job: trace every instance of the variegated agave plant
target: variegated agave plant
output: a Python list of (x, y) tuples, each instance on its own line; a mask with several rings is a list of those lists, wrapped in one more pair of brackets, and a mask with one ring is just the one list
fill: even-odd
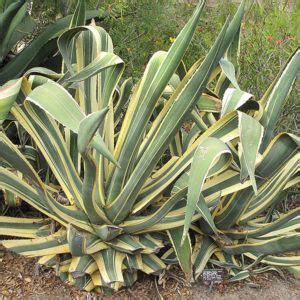
[[(121, 79), (124, 62), (114, 54), (111, 39), (103, 29), (94, 25), (80, 26), (84, 17), (84, 1), (80, 1), (69, 29), (60, 36), (58, 43), (64, 62), (61, 75), (42, 68), (31, 69), (21, 78), (8, 83), (0, 90), (1, 118), (10, 111), (18, 123), (27, 131), (49, 168), (45, 176), (39, 176), (40, 167), (34, 167), (3, 132), (0, 136), (0, 187), (18, 196), (42, 213), (43, 217), (35, 219), (25, 218), (0, 217), (0, 234), (23, 238), (1, 241), (8, 250), (28, 256), (39, 256), (39, 263), (55, 268), (62, 280), (88, 290), (111, 292), (135, 283), (139, 269), (147, 274), (160, 272), (170, 263), (178, 262), (189, 278), (199, 276), (207, 262), (227, 268), (235, 280), (246, 276), (252, 266), (259, 262), (290, 267), (299, 265), (300, 257), (269, 256), (300, 248), (299, 233), (299, 208), (276, 216), (275, 208), (288, 188), (299, 181), (299, 138), (284, 132), (272, 140), (272, 135), (281, 107), (287, 96), (300, 67), (300, 51), (297, 50), (261, 100), (257, 101), (248, 93), (241, 91), (235, 78), (235, 72), (238, 68), (239, 31), (244, 8), (243, 1), (231, 22), (227, 21), (207, 56), (198, 62), (186, 73), (182, 59), (190, 42), (204, 4), (200, 3), (168, 52), (156, 52), (149, 62), (142, 79), (134, 86), (131, 81)], [(246, 266), (239, 263), (242, 254), (255, 262)], [(192, 126), (188, 133), (180, 128), (189, 119)], [(128, 103), (125, 116), (121, 114)]]

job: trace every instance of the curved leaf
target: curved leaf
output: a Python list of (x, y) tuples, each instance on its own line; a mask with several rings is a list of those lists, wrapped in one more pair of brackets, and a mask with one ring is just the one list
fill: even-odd
[(259, 148), (262, 140), (263, 134), (263, 128), (258, 121), (244, 113), (238, 111), (239, 120), (240, 142), (239, 152), (241, 167), (241, 181), (244, 182), (249, 175), (255, 194), (257, 194), (257, 187), (255, 177), (255, 167)]
[(22, 80), (22, 78), (14, 80), (12, 80), (7, 82), (7, 83), (0, 87), (0, 124), (7, 116), (11, 108), (16, 100), (21, 88)]
[(222, 168), (229, 166), (231, 162), (232, 158), (230, 149), (221, 141), (219, 139), (208, 137), (199, 145), (194, 155), (191, 167), (188, 186), (188, 190), (185, 219), (184, 228), (182, 239), (182, 243), (184, 241), (189, 229), (190, 225), (192, 221), (192, 217), (196, 209), (197, 209), (204, 219), (209, 225), (213, 231), (217, 234), (217, 229), (215, 225), (211, 215), (204, 198), (202, 194), (201, 194), (204, 182), (210, 170), (213, 166), (215, 162), (223, 156), (225, 155), (223, 163)]

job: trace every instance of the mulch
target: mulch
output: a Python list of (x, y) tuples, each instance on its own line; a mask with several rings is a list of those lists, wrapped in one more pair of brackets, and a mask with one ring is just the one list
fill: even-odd
[(182, 277), (179, 270), (173, 269), (166, 272), (166, 276), (157, 284), (154, 276), (148, 276), (142, 275), (138, 282), (130, 289), (124, 289), (116, 293), (113, 297), (109, 297), (81, 291), (77, 288), (63, 283), (56, 276), (54, 270), (48, 269), (37, 264), (35, 259), (30, 259), (11, 253), (5, 251), (2, 262), (0, 262), (0, 300), (13, 299), (121, 299), (157, 299), (161, 296), (166, 299), (239, 299), (242, 297), (246, 299), (257, 299), (257, 297), (265, 299), (281, 299), (280, 295), (290, 294), (288, 299), (300, 299), (300, 282), (296, 280), (290, 275), (286, 274), (285, 279), (279, 276), (275, 273), (267, 273), (256, 275), (251, 277), (252, 289), (245, 282), (229, 283), (221, 283), (211, 286), (205, 283), (200, 280), (189, 286)]

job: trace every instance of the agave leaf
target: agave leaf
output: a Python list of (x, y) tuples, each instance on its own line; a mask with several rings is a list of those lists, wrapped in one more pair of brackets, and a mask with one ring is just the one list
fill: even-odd
[(263, 160), (257, 167), (257, 172), (261, 177), (265, 178), (269, 178), (276, 174), (279, 169), (284, 166), (289, 159), (296, 155), (299, 149), (300, 145), (300, 137), (292, 134), (286, 133), (280, 133), (271, 141), (266, 149), (263, 154)]
[(12, 80), (7, 82), (7, 83), (0, 87), (0, 124), (6, 118), (11, 108), (16, 100), (21, 88), (22, 80), (23, 79), (15, 79), (17, 80)]
[(181, 132), (178, 132), (175, 136), (174, 140), (172, 141), (171, 142), (169, 148), (170, 148), (170, 152), (171, 156), (173, 156), (177, 157), (182, 155), (183, 151), (182, 152), (181, 137)]
[(159, 52), (152, 57), (146, 69), (141, 82), (135, 94), (136, 98), (132, 100), (125, 118), (116, 147), (115, 154), (121, 167), (114, 172), (110, 185), (110, 189), (108, 197), (108, 203), (112, 203), (120, 192), (125, 182), (126, 176), (128, 176), (129, 166), (138, 150), (140, 143), (148, 122), (152, 114), (158, 99), (163, 92), (166, 86), (175, 72), (191, 40), (205, 2), (201, 1), (197, 7), (192, 17), (177, 37), (172, 46), (167, 53)]
[[(59, 38), (58, 45), (63, 57), (65, 63), (71, 75), (67, 80), (69, 82), (85, 81), (78, 84), (78, 100), (80, 107), (87, 113), (108, 106), (111, 108), (103, 126), (99, 130), (100, 134), (104, 136), (105, 144), (102, 140), (99, 145), (101, 139), (97, 137), (97, 143), (93, 146), (109, 160), (116, 164), (110, 152), (114, 152), (114, 127), (113, 110), (111, 98), (122, 73), (124, 68), (124, 63), (119, 57), (112, 53), (112, 44), (111, 39), (105, 30), (101, 28), (93, 26), (80, 26), (67, 31)], [(69, 50), (72, 46), (74, 42), (74, 38), (76, 38), (76, 52), (77, 74), (73, 68), (72, 64), (75, 59)], [(105, 151), (101, 151), (101, 148), (106, 149)], [(106, 143), (109, 147), (104, 147)]]
[[(22, 19), (22, 14), (21, 16), (19, 12), (17, 17), (16, 15), (14, 19), (15, 19), (20, 17), (20, 21), (16, 27), (12, 30), (12, 34), (13, 33), (8, 41), (3, 43), (6, 47), (6, 54), (13, 49), (14, 46), (25, 37), (33, 32), (34, 28), (35, 28), (36, 24), (32, 17), (26, 12), (25, 16)], [(11, 26), (16, 24), (12, 24), (11, 23), (10, 27), (13, 27)], [(25, 8), (27, 9), (27, 4)]]
[(98, 31), (96, 27), (92, 26), (77, 26), (79, 27), (72, 28), (66, 31), (59, 37), (58, 42), (58, 47), (62, 55), (64, 62), (65, 63), (67, 68), (71, 75), (75, 75), (75, 72), (72, 65), (73, 61), (73, 53), (69, 52), (69, 48), (73, 45), (74, 41), (74, 37), (80, 33), (87, 31), (91, 33), (92, 37), (95, 41), (98, 49), (96, 50), (100, 50), (99, 48), (101, 44), (101, 36)]
[(262, 144), (262, 151), (266, 149), (268, 145), (272, 138), (274, 129), (283, 105), (289, 93), (298, 73), (300, 69), (300, 49), (298, 48), (291, 57), (281, 72), (271, 85), (265, 94), (260, 101), (261, 104), (264, 108), (264, 113), (260, 122), (264, 126), (265, 130), (265, 135)]
[(7, 190), (3, 190), (3, 194), (4, 202), (7, 207), (17, 207), (21, 205), (22, 200), (21, 198), (17, 196), (13, 193)]
[(115, 222), (120, 222), (128, 213), (131, 209), (135, 201), (139, 189), (144, 184), (145, 180), (150, 174), (153, 168), (156, 164), (160, 156), (167, 147), (174, 136), (174, 133), (178, 132), (182, 123), (195, 105), (199, 95), (203, 90), (211, 72), (214, 66), (220, 57), (218, 57), (220, 48), (227, 25), (225, 25), (215, 44), (204, 61), (187, 84), (188, 88), (183, 89), (163, 120), (158, 130), (155, 135), (155, 139), (143, 154), (122, 192), (107, 210), (107, 213), (116, 216), (114, 218)]
[(84, 68), (78, 73), (70, 77), (68, 80), (70, 82), (82, 81), (108, 68), (122, 64), (123, 66), (123, 61), (116, 55), (112, 53), (106, 52), (101, 52), (97, 58)]
[(143, 269), (141, 270), (147, 274), (157, 273), (164, 269), (166, 267), (162, 260), (157, 256), (154, 254), (151, 254), (147, 255), (142, 255)]
[[(282, 195), (284, 186), (292, 179), (299, 169), (300, 153), (294, 156), (296, 157), (291, 158), (282, 169), (281, 169), (267, 182), (260, 187), (259, 187), (257, 196), (252, 195), (249, 206), (248, 205), (247, 210), (240, 218), (240, 222), (245, 222), (252, 218), (256, 216), (274, 203), (275, 205), (279, 201), (283, 199)], [(299, 177), (296, 181), (299, 182)]]
[(0, 216), (0, 235), (11, 236), (26, 238), (38, 238), (37, 234), (40, 228), (46, 224), (48, 223), (42, 218), (28, 218), (12, 217)]
[[(42, 67), (35, 67), (28, 70), (24, 73), (24, 77), (29, 77), (33, 75), (42, 75), (43, 77), (47, 77), (54, 80), (59, 79), (63, 76), (63, 74), (59, 74), (56, 72), (52, 70)], [(36, 86), (33, 83), (32, 82), (32, 87)], [(33, 79), (32, 81), (34, 81)]]
[(153, 176), (153, 180), (149, 181), (145, 187), (140, 193), (138, 197), (137, 202), (134, 207), (132, 213), (136, 214), (142, 211), (154, 201), (158, 199), (163, 191), (173, 182), (175, 177), (173, 167), (174, 162), (178, 160), (178, 157), (173, 156), (164, 167), (154, 174), (158, 176)]
[(300, 209), (298, 208), (292, 210), (285, 214), (280, 215), (278, 219), (270, 223), (266, 224), (262, 224), (260, 223), (256, 224), (252, 227), (246, 229), (239, 232), (235, 230), (224, 231), (224, 234), (235, 239), (241, 239), (247, 237), (251, 238), (252, 237), (276, 237), (280, 233), (285, 233), (293, 230), (297, 230), (300, 226), (299, 221)]
[(247, 270), (243, 270), (241, 271), (240, 271), (228, 280), (230, 281), (228, 282), (234, 282), (238, 281), (243, 280), (250, 277), (250, 272)]
[(95, 261), (91, 255), (82, 255), (84, 256), (76, 257), (72, 257), (70, 265), (68, 269), (68, 272), (72, 274), (73, 273), (82, 273), (91, 275), (92, 274), (99, 269)]
[(222, 70), (227, 77), (235, 88), (239, 90), (240, 90), (240, 88), (237, 81), (235, 71), (234, 65), (229, 61), (226, 59), (221, 59), (220, 61), (220, 65), (222, 69)]
[(104, 120), (105, 116), (108, 112), (108, 108), (106, 108), (102, 110), (91, 114), (86, 117), (80, 122), (78, 132), (78, 150), (81, 154), (85, 154), (90, 143), (101, 124)]
[(138, 276), (137, 272), (133, 272), (130, 270), (124, 272), (124, 282), (126, 287), (132, 287), (133, 285), (137, 280)]
[(47, 215), (51, 214), (50, 213), (50, 212), (46, 204), (45, 205), (45, 200), (41, 197), (39, 197), (39, 194), (27, 183), (12, 172), (5, 169), (5, 168), (1, 167), (0, 170), (0, 180), (1, 186), (9, 191), (15, 195), (16, 195), (23, 198), (22, 199), (28, 203), (35, 208)]
[[(200, 59), (196, 62), (195, 62), (181, 82), (177, 87), (177, 88), (170, 99), (166, 102), (163, 108), (157, 116), (152, 124), (150, 129), (143, 141), (139, 150), (139, 154), (136, 161), (140, 161), (141, 156), (149, 145), (156, 133), (163, 119), (166, 115), (173, 103), (176, 98), (181, 91), (183, 89), (199, 67), (203, 61), (203, 59)], [(199, 107), (199, 102), (197, 104)]]
[[(182, 207), (175, 209), (175, 208), (171, 211), (163, 218), (160, 221), (154, 225), (150, 227), (146, 228), (138, 233), (154, 232), (163, 230), (167, 230), (180, 227), (184, 225), (184, 221), (185, 211), (184, 207)], [(201, 219), (201, 214), (197, 213), (196, 212), (192, 219), (194, 221), (193, 222), (198, 220)]]
[(221, 116), (225, 115), (227, 113), (238, 109), (243, 106), (246, 102), (250, 100), (253, 96), (252, 94), (242, 91), (238, 89), (228, 88), (225, 92), (223, 97), (222, 104)]
[(133, 237), (130, 235), (123, 235), (121, 236), (116, 238), (106, 243), (113, 248), (122, 252), (133, 254), (144, 250), (147, 248), (142, 243), (135, 238), (137, 237)]
[(199, 111), (212, 112), (220, 112), (222, 104), (222, 102), (217, 97), (207, 94), (203, 93), (201, 96), (197, 105)]
[[(3, 132), (0, 132), (0, 156), (2, 160), (2, 161), (6, 161), (9, 165), (17, 171), (19, 171), (23, 174), (30, 180), (36, 184), (34, 185), (40, 185), (42, 186), (43, 184), (36, 172), (29, 162), (26, 160), (22, 154), (14, 144), (7, 138)], [(7, 170), (4, 167), (3, 170)], [(18, 177), (17, 175), (14, 176)]]
[[(235, 112), (233, 112), (220, 120), (216, 123), (204, 133), (197, 139), (196, 138), (195, 143), (190, 146), (182, 156), (177, 160), (175, 156), (169, 161), (171, 168), (166, 170), (164, 175), (157, 179), (152, 185), (147, 188), (143, 189), (139, 195), (138, 200), (134, 208), (134, 212), (142, 211), (146, 207), (151, 203), (151, 202), (162, 190), (167, 188), (182, 172), (186, 170), (191, 163), (195, 151), (198, 145), (205, 140), (205, 138), (210, 136), (219, 138), (225, 142), (229, 141), (238, 137), (237, 124), (238, 124), (237, 115)], [(240, 183), (240, 181), (238, 174), (235, 178), (236, 187), (242, 189), (243, 187)], [(175, 191), (188, 187), (188, 180), (186, 180), (184, 185)], [(210, 170), (209, 176), (213, 175), (216, 170)], [(225, 186), (224, 189), (228, 188), (230, 186)], [(216, 183), (220, 185), (220, 182)], [(212, 190), (214, 189), (212, 186)], [(217, 197), (219, 197), (219, 193)]]
[(49, 193), (45, 196), (41, 188), (37, 188), (33, 189), (29, 184), (22, 180), (17, 176), (14, 173), (10, 172), (4, 168), (0, 168), (0, 182), (3, 187), (16, 195), (20, 196), (23, 200), (43, 213), (56, 221), (61, 224), (65, 226), (69, 223), (77, 224), (76, 226), (90, 232), (94, 232), (90, 225), (86, 215), (76, 209), (76, 207), (72, 206), (67, 207), (60, 204), (53, 199)]
[[(108, 68), (104, 69), (95, 76), (90, 77), (79, 84), (78, 97), (78, 102), (87, 115), (98, 108), (102, 108), (108, 106), (109, 100), (115, 88), (116, 83), (124, 65), (121, 63)], [(113, 52), (113, 45), (110, 37), (106, 31), (103, 28), (91, 26), (95, 29), (94, 31), (86, 30), (82, 31), (76, 40), (76, 61), (77, 73), (90, 66), (93, 65), (94, 61), (99, 59), (102, 52), (111, 53)], [(117, 75), (113, 74), (116, 68), (119, 73)], [(110, 90), (106, 87), (108, 82)], [(68, 54), (64, 54), (65, 57)]]
[[(81, 109), (69, 92), (57, 83), (53, 82), (48, 82), (36, 88), (27, 96), (26, 100), (33, 103), (42, 108), (46, 112), (52, 116), (53, 118), (66, 127), (76, 133), (78, 133), (80, 123), (84, 120), (85, 116)], [(93, 146), (98, 152), (106, 157), (111, 161), (115, 163), (115, 161), (112, 155), (109, 151), (103, 140), (99, 134), (97, 134), (93, 142)], [(49, 96), (53, 100), (49, 102)]]
[[(28, 180), (32, 183), (36, 190), (35, 195), (31, 194), (33, 198), (29, 198), (22, 194), (27, 185), (23, 183), (20, 187), (19, 181), (23, 182), (16, 174), (10, 174), (10, 176), (4, 176), (7, 174), (12, 173), (1, 167), (1, 180), (6, 181), (5, 189), (15, 192), (14, 185), (20, 188), (20, 195), (25, 202), (29, 200), (33, 202), (36, 198), (36, 206), (43, 208), (44, 205), (47, 210), (43, 209), (47, 215), (49, 215), (60, 223), (65, 226), (69, 223), (73, 224), (89, 232), (94, 232), (89, 223), (87, 216), (75, 207), (73, 206), (65, 206), (54, 200), (50, 193), (48, 191), (36, 172), (31, 165), (20, 152), (8, 139), (4, 134), (0, 134), (0, 157), (23, 175)], [(76, 201), (78, 207), (82, 208), (82, 200)], [(71, 184), (66, 191), (70, 196), (74, 190), (70, 191)]]
[[(50, 25), (35, 39), (18, 55), (6, 64), (0, 69), (0, 84), (4, 83), (8, 80), (18, 77), (23, 73), (29, 68), (34, 66), (38, 66), (45, 58), (45, 53), (52, 44), (51, 51), (51, 55), (57, 51), (57, 48), (55, 39), (69, 26), (72, 16), (68, 16), (61, 19)], [(95, 11), (86, 11), (86, 20), (93, 18), (104, 16), (103, 12)], [(41, 50), (43, 50), (43, 55), (39, 55)]]
[(130, 95), (133, 87), (133, 82), (131, 78), (130, 79), (126, 79), (122, 84), (120, 88), (120, 95), (117, 104), (115, 105), (114, 112), (114, 119), (115, 119), (117, 123), (118, 121), (122, 111), (126, 106), (129, 100)]
[(24, 239), (16, 240), (5, 240), (1, 242), (3, 246), (12, 251), (19, 254), (26, 255), (30, 257), (34, 257), (44, 255), (49, 255), (65, 253), (69, 253), (69, 248), (67, 242), (66, 235), (65, 231), (62, 230), (52, 235), (46, 237), (42, 237), (34, 239), (30, 239), (22, 240)]
[[(229, 62), (233, 65), (229, 68), (233, 71), (230, 73), (234, 76), (232, 79), (236, 84), (236, 78), (238, 78), (239, 74), (239, 65), (240, 43), (240, 30), (241, 26), (240, 26), (235, 35), (229, 47), (226, 52), (225, 56), (225, 60)], [(228, 76), (228, 71), (227, 73), (225, 69), (222, 71), (218, 80), (214, 91), (220, 96), (223, 96), (226, 90), (232, 82)], [(237, 87), (239, 90), (238, 86)]]
[(235, 245), (224, 245), (223, 248), (226, 253), (231, 254), (239, 254), (249, 252), (256, 254), (272, 254), (281, 253), (285, 252), (292, 251), (299, 249), (300, 244), (299, 233), (292, 233), (282, 236), (278, 236), (280, 237), (273, 238), (266, 240), (262, 240), (248, 239), (247, 243), (243, 243)]
[(119, 226), (125, 229), (123, 230), (128, 233), (139, 232), (143, 232), (144, 229), (147, 229), (156, 224), (166, 216), (172, 209), (177, 203), (184, 199), (184, 198), (186, 194), (186, 189), (182, 189), (182, 190), (178, 192), (173, 195), (156, 211), (152, 214), (148, 216), (142, 217), (133, 217), (129, 218)]
[(73, 279), (75, 285), (76, 285), (80, 288), (86, 290), (84, 291), (90, 292), (95, 288), (95, 284), (94, 286), (91, 276), (87, 275), (85, 275)]
[(106, 249), (108, 250), (104, 250), (99, 253), (92, 255), (95, 260), (97, 264), (101, 274), (101, 276), (104, 282), (109, 283), (120, 282), (124, 282), (124, 279), (122, 273), (122, 264), (125, 257), (125, 254), (117, 251), (113, 249)]
[[(239, 220), (243, 222), (254, 217), (275, 202), (280, 199), (280, 193), (282, 189), (289, 181), (293, 180), (293, 177), (296, 172), (299, 165), (298, 157), (299, 139), (292, 135), (286, 134), (280, 134), (272, 141), (267, 149), (263, 154), (262, 160), (255, 171), (263, 178), (259, 180), (258, 189), (258, 193), (256, 196), (250, 186), (232, 194), (230, 198), (226, 202), (226, 207), (224, 206), (218, 212), (215, 218), (216, 223), (218, 228), (223, 229), (228, 229)], [(244, 211), (247, 209), (248, 211), (245, 215)], [(220, 207), (224, 204), (220, 202)], [(265, 183), (264, 179), (268, 179)]]
[[(86, 20), (86, 12), (85, 1), (81, 0), (78, 0), (77, 3), (74, 13), (72, 16), (72, 17), (69, 28), (71, 28), (84, 25)], [(73, 52), (73, 48), (71, 51)]]
[(152, 235), (150, 234), (141, 235), (139, 238), (139, 242), (146, 248), (140, 252), (143, 254), (156, 253), (164, 246), (163, 239), (164, 239), (163, 236), (160, 235), (154, 236), (153, 232)]
[[(99, 175), (97, 171), (97, 167), (95, 161), (90, 153), (82, 153), (82, 156), (84, 164), (84, 170), (85, 170), (82, 188), (82, 196), (85, 201), (84, 203), (86, 212), (89, 216), (89, 218), (93, 224), (98, 225), (107, 223), (110, 224), (110, 223), (105, 214), (101, 206), (104, 201), (102, 193), (99, 193), (102, 184), (99, 180)], [(104, 236), (97, 234), (105, 240)], [(105, 229), (106, 225), (103, 225)]]
[[(60, 85), (54, 82), (49, 82), (36, 88), (27, 96), (26, 100), (31, 102), (40, 107), (44, 110), (60, 123), (73, 131), (73, 132), (78, 133), (79, 127), (80, 122), (84, 119), (85, 116), (76, 102), (70, 94)], [(51, 99), (51, 101), (48, 100)]]
[(238, 8), (238, 9), (232, 19), (232, 20), (229, 25), (224, 39), (228, 43), (224, 43), (222, 46), (221, 52), (224, 54), (228, 48), (228, 47), (232, 45), (232, 41), (237, 38), (237, 33), (239, 32), (243, 16), (244, 16), (245, 6), (246, 1), (244, 0), (242, 0)]
[(86, 243), (87, 237), (87, 235), (78, 231), (75, 227), (70, 224), (69, 224), (67, 228), (67, 239), (70, 253), (74, 256), (81, 256), (85, 254), (86, 254), (86, 247), (87, 241)]
[(155, 135), (155, 141), (151, 141), (152, 143), (145, 151), (140, 159), (122, 192), (107, 210), (107, 213), (115, 216), (114, 220), (119, 223), (128, 213), (135, 202), (136, 194), (140, 187), (144, 182), (157, 162), (160, 155), (166, 148), (173, 137), (174, 133), (178, 131), (183, 121), (194, 107), (198, 99), (197, 96), (202, 93), (209, 78), (217, 63), (229, 45), (240, 25), (244, 7), (243, 1), (238, 11), (227, 29), (227, 24), (225, 24), (214, 45), (211, 49), (208, 55), (192, 77), (186, 84), (189, 88), (186, 87), (179, 92), (173, 100), (173, 104), (165, 117), (161, 123)]
[[(270, 265), (279, 266), (295, 266), (299, 265), (300, 261), (300, 256), (289, 256), (291, 255), (285, 256), (277, 256), (269, 255), (264, 258), (263, 257), (262, 263), (265, 263)], [(259, 257), (258, 256), (257, 254), (250, 253), (248, 252), (244, 254), (246, 255), (246, 256), (254, 260), (255, 260)]]
[(193, 254), (192, 258), (193, 262), (195, 277), (196, 280), (200, 275), (204, 269), (208, 261), (213, 254), (219, 249), (216, 243), (211, 238), (207, 236), (203, 238), (198, 236), (193, 250)]
[(239, 117), (239, 121), (240, 139), (241, 143), (239, 149), (240, 153), (241, 173), (241, 180), (243, 183), (248, 175), (250, 178), (255, 194), (257, 194), (257, 187), (255, 177), (255, 167), (258, 151), (262, 140), (263, 134), (263, 128), (260, 123), (251, 117), (244, 113), (238, 112)]
[[(60, 131), (58, 127), (43, 110), (27, 101), (26, 100), (24, 107), (15, 106), (11, 109), (13, 114), (23, 127), (35, 141), (39, 149), (42, 153), (56, 177), (65, 194), (71, 203), (76, 203), (80, 209), (83, 207), (83, 202), (80, 193), (82, 183), (80, 178), (74, 167)], [(20, 169), (24, 174), (24, 167)]]
[(190, 238), (185, 239), (185, 241), (183, 245), (181, 245), (181, 240), (183, 232), (183, 227), (180, 227), (175, 229), (169, 230), (167, 232), (177, 256), (179, 264), (180, 264), (181, 268), (186, 275), (187, 277), (191, 279), (192, 273), (192, 260), (191, 262), (192, 248)]
[(209, 171), (221, 156), (225, 156), (223, 163), (222, 168), (227, 167), (231, 162), (231, 158), (230, 151), (226, 145), (218, 139), (209, 137), (199, 145), (195, 153), (191, 166), (188, 188), (186, 211), (184, 229), (182, 239), (184, 241), (189, 229), (192, 219), (194, 213), (196, 208), (200, 212), (202, 216), (209, 225), (213, 231), (217, 234), (217, 229), (215, 225), (209, 210), (205, 202), (203, 195), (201, 194), (204, 182), (207, 176)]
[(4, 28), (7, 30), (1, 30), (0, 35), (1, 44), (0, 51), (0, 62), (2, 62), (3, 61), (10, 50), (9, 46), (11, 46), (11, 39), (12, 39), (16, 29), (19, 24), (25, 16), (27, 11), (27, 4), (25, 0), (20, 0), (22, 1), (16, 1), (15, 3), (11, 3), (7, 8), (0, 16), (0, 28)]

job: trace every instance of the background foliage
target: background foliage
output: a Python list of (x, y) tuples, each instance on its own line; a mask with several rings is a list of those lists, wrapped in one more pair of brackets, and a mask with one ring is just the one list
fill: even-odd
[[(119, 41), (115, 45), (115, 53), (122, 58), (126, 64), (125, 75), (134, 79), (140, 78), (150, 57), (158, 50), (167, 50), (191, 14), (197, 1), (157, 0), (86, 0), (88, 9), (102, 8), (108, 11), (112, 17), (105, 20), (101, 24), (108, 32), (114, 41)], [(300, 30), (298, 25), (300, 18), (300, 1), (295, 1), (291, 8), (286, 4), (280, 5), (278, 1), (263, 0), (261, 5), (249, 0), (242, 29), (240, 61), (240, 74), (241, 88), (245, 91), (255, 92), (255, 97), (259, 99), (283, 66), (285, 62), (300, 42)], [(206, 55), (211, 46), (215, 37), (210, 33), (219, 31), (227, 16), (235, 11), (237, 5), (228, 0), (223, 1), (215, 1), (214, 5), (207, 5), (202, 16), (202, 20), (199, 25), (184, 60), (189, 68), (199, 57)], [(33, 15), (43, 24), (50, 22), (59, 17), (73, 11), (76, 1), (67, 0), (63, 1), (47, 1), (35, 1), (33, 7)], [(295, 87), (284, 109), (278, 125), (278, 131), (288, 130), (295, 133), (299, 131), (296, 118), (299, 113), (299, 104), (296, 97), (300, 92), (299, 80), (297, 80)]]

